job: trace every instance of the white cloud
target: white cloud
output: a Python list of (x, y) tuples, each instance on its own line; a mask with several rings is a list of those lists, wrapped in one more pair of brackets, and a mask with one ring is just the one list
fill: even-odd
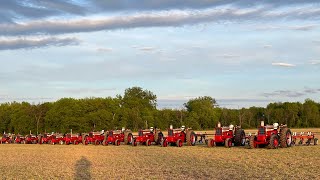
[(320, 60), (313, 60), (309, 61), (310, 64), (313, 65), (320, 65)]
[(234, 58), (241, 57), (239, 55), (229, 54), (225, 54), (221, 55), (218, 55), (218, 57), (229, 58)]
[(273, 66), (277, 66), (288, 67), (294, 67), (297, 65), (287, 63), (279, 62), (277, 63), (272, 63)]
[(79, 44), (80, 40), (76, 38), (65, 38), (47, 37), (28, 37), (24, 38), (1, 38), (0, 41), (0, 50), (5, 50), (22, 49), (26, 49), (43, 47), (50, 46), (60, 46), (75, 45)]
[(114, 50), (111, 48), (97, 48), (97, 51), (100, 52), (111, 52)]
[(267, 45), (269, 44), (262, 46), (265, 48), (272, 48), (272, 45)]
[(139, 49), (139, 50), (144, 51), (154, 51), (156, 49), (153, 47), (142, 47), (140, 48)]

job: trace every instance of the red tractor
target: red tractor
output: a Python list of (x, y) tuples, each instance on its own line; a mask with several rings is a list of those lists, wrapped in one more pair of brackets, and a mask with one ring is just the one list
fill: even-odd
[(37, 144), (38, 142), (38, 137), (36, 135), (30, 134), (28, 135), (26, 135), (25, 138), (24, 143), (27, 144)]
[(307, 145), (307, 146), (311, 144), (312, 141), (314, 146), (318, 144), (318, 138), (315, 138), (315, 134), (311, 132), (306, 132), (308, 133), (302, 132), (299, 134), (298, 134), (295, 132), (293, 132), (292, 141), (291, 145), (295, 145), (297, 140), (299, 140), (298, 144), (301, 145), (305, 142), (303, 141), (306, 140), (305, 145)]
[(181, 126), (183, 127), (177, 129), (173, 129), (172, 124), (168, 130), (168, 136), (163, 138), (162, 143), (161, 143), (163, 147), (167, 147), (169, 145), (175, 145), (178, 147), (184, 146), (183, 145), (183, 143), (187, 143), (188, 146), (194, 146), (196, 142), (196, 135), (194, 131), (190, 128), (187, 128), (186, 130), (185, 126)]
[(24, 144), (25, 140), (25, 137), (19, 134), (15, 137), (14, 143), (19, 144)]
[(8, 143), (9, 144), (13, 142), (13, 139), (11, 134), (10, 133), (8, 134), (4, 133), (1, 139), (0, 143), (3, 144)]
[(121, 129), (123, 130), (113, 130), (109, 131), (108, 135), (107, 136), (106, 141), (103, 142), (103, 145), (113, 144), (114, 145), (119, 146), (121, 142), (125, 142), (123, 143), (127, 145), (133, 143), (133, 137), (132, 132), (131, 130), (127, 130), (124, 128)]
[(51, 144), (52, 138), (53, 138), (53, 134), (49, 134), (45, 133), (46, 134), (42, 134), (38, 135), (38, 143), (41, 144)]
[(154, 130), (152, 126), (150, 129), (143, 130), (139, 130), (138, 135), (138, 136), (134, 138), (132, 144), (133, 146), (137, 146), (139, 144), (145, 144), (143, 145), (150, 146), (153, 142), (157, 145), (160, 144), (163, 138), (163, 133), (159, 130), (161, 129), (156, 129), (154, 133)]
[(220, 146), (224, 146), (228, 148), (230, 148), (232, 145), (237, 146), (244, 146), (246, 141), (245, 131), (238, 126), (234, 127), (233, 125), (225, 126), (221, 127), (221, 125), (219, 122), (218, 125), (215, 129), (214, 138), (212, 139), (208, 139), (207, 145), (209, 146), (207, 147)]
[(104, 130), (96, 132), (91, 132), (87, 134), (83, 134), (82, 137), (82, 143), (85, 145), (92, 144), (96, 145), (103, 144), (103, 143), (106, 138), (107, 133), (104, 132)]
[(48, 143), (53, 145), (58, 144), (63, 145), (65, 142), (65, 136), (62, 134), (52, 134), (48, 142)]
[(279, 147), (279, 145), (283, 148), (290, 147), (292, 143), (292, 137), (291, 130), (285, 125), (280, 125), (277, 123), (272, 124), (274, 125), (264, 125), (264, 121), (261, 121), (261, 124), (259, 128), (258, 126), (258, 130), (257, 135), (252, 135), (250, 138), (249, 143), (249, 147), (251, 148), (264, 147), (266, 146), (271, 149), (275, 149)]
[(65, 144), (67, 145), (71, 144), (78, 145), (80, 143), (82, 143), (82, 138), (81, 134), (75, 134), (69, 133), (71, 134), (67, 134), (65, 137)]

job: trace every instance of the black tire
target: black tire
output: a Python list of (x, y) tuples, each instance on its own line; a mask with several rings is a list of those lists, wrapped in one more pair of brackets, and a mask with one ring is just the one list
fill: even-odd
[(246, 139), (245, 135), (245, 131), (242, 129), (237, 129), (236, 132), (234, 140), (234, 145), (237, 146), (245, 146)]
[(256, 148), (259, 146), (255, 143), (256, 139), (256, 136), (251, 136), (249, 140), (249, 148), (252, 149)]
[(318, 143), (318, 138), (315, 138), (314, 141), (314, 145), (317, 145)]
[(192, 130), (187, 130), (186, 137), (186, 141), (188, 146), (194, 146), (196, 143), (196, 135), (194, 131)]
[(230, 148), (232, 145), (232, 139), (228, 138), (225, 140), (225, 146), (226, 148)]
[[(125, 131), (124, 134), (124, 144), (127, 144), (125, 145), (130, 144), (131, 144), (133, 140), (133, 136), (131, 131)], [(129, 138), (131, 136), (131, 139), (129, 143), (129, 140), (130, 138)]]
[(279, 139), (278, 135), (272, 134), (274, 135), (271, 135), (268, 146), (266, 146), (270, 149), (277, 149), (279, 145)]
[(309, 139), (306, 141), (306, 145), (309, 146), (311, 143), (311, 139)]
[(292, 135), (291, 130), (287, 128), (283, 128), (280, 133), (280, 147), (285, 148), (290, 147), (292, 142)]

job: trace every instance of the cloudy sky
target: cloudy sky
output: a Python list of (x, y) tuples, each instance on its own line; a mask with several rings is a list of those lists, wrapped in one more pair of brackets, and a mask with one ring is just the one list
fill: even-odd
[(114, 96), (123, 93), (127, 87), (139, 86), (152, 91), (157, 95), (161, 107), (181, 107), (186, 100), (194, 97), (207, 95), (216, 98), (221, 106), (235, 108), (253, 106), (265, 106), (268, 102), (287, 101), (303, 101), (308, 97), (320, 102), (320, 2), (315, 0), (304, 1), (300, 0), (182, 0), (94, 0), (90, 1), (80, 0), (5, 0), (0, 2), (0, 102), (15, 101), (43, 102), (56, 100), (63, 97), (73, 97), (77, 98)]

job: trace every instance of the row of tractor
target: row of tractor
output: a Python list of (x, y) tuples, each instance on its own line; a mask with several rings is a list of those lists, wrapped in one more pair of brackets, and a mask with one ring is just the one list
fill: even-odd
[(297, 134), (292, 132), (286, 125), (279, 125), (277, 122), (272, 125), (265, 125), (262, 120), (257, 132), (253, 136), (252, 134), (246, 135), (245, 131), (239, 126), (235, 126), (231, 125), (227, 126), (222, 126), (219, 122), (212, 134), (206, 133), (198, 133), (184, 126), (174, 129), (172, 125), (168, 129), (166, 136), (164, 134), (161, 130), (156, 128), (144, 129), (139, 130), (137, 135), (134, 135), (131, 130), (123, 128), (120, 130), (101, 131), (77, 134), (70, 133), (66, 134), (52, 133), (46, 133), (37, 135), (29, 134), (25, 136), (9, 134), (4, 133), (0, 142), (2, 144), (8, 143), (29, 144), (65, 144), (67, 145), (72, 144), (76, 145), (81, 144), (86, 145), (90, 144), (97, 145), (102, 145), (106, 146), (110, 144), (118, 146), (122, 144), (135, 146), (140, 145), (144, 145), (149, 146), (153, 144), (163, 146), (161, 147), (174, 146), (180, 147), (185, 144), (189, 146), (194, 146), (197, 144), (207, 144), (208, 147), (223, 146), (229, 148), (233, 146), (243, 146), (248, 145), (249, 148), (268, 147), (266, 148), (275, 149), (279, 147), (286, 148), (294, 145), (298, 142), (301, 146), (306, 140), (305, 144), (308, 145), (312, 144), (317, 145), (318, 140), (315, 136), (315, 134), (310, 132)]

